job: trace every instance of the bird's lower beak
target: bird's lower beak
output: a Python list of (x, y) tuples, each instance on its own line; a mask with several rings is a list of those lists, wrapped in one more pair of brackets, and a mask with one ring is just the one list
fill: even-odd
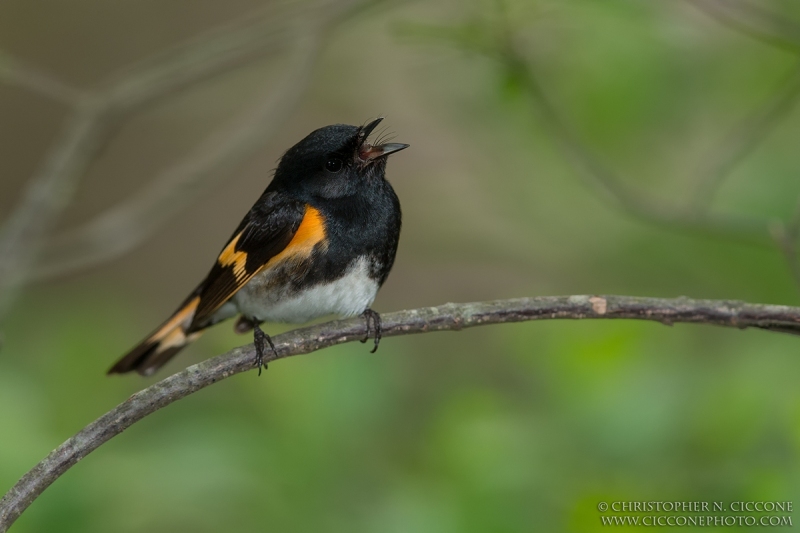
[(397, 143), (387, 143), (376, 146), (372, 146), (367, 143), (363, 144), (359, 153), (360, 158), (365, 161), (371, 161), (376, 159), (404, 149), (410, 146), (409, 144)]

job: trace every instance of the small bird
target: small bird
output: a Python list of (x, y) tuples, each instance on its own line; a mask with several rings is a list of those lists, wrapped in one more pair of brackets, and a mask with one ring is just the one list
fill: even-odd
[(239, 314), (234, 330), (240, 334), (253, 330), (257, 364), (260, 374), (267, 348), (276, 351), (270, 338), (260, 327), (261, 322), (301, 323), (330, 313), (349, 318), (361, 314), (366, 319), (367, 339), (374, 331), (374, 353), (381, 339), (381, 316), (370, 307), (391, 269), (395, 258), (401, 226), (401, 213), (399, 199), (385, 177), (387, 156), (410, 146), (402, 143), (369, 143), (367, 139), (383, 118), (378, 118), (361, 127), (337, 124), (315, 130), (287, 151), (280, 160), (272, 181), (241, 222), (218, 256), (209, 273), (172, 316), (109, 369), (108, 374), (134, 372), (150, 376), (210, 326)]

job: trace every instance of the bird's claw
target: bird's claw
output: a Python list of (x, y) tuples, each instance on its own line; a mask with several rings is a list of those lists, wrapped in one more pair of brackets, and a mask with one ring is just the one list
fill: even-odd
[(371, 330), (374, 331), (374, 346), (370, 353), (374, 353), (377, 351), (382, 335), (382, 326), (380, 314), (368, 308), (362, 313), (366, 321), (366, 336), (359, 342), (366, 343), (369, 339)]
[(261, 376), (262, 367), (267, 370), (268, 366), (264, 361), (267, 347), (268, 345), (276, 359), (278, 355), (274, 345), (269, 335), (268, 335), (262, 330), (258, 324), (254, 324), (253, 330), (254, 332), (254, 344), (256, 352), (256, 361), (255, 363), (258, 368), (258, 375)]

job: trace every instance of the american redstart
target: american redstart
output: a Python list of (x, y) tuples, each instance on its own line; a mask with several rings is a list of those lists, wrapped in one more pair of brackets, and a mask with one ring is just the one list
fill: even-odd
[(239, 315), (234, 329), (241, 334), (253, 329), (259, 373), (268, 347), (275, 351), (270, 338), (258, 325), (263, 322), (301, 323), (330, 313), (345, 317), (364, 315), (369, 335), (374, 332), (374, 352), (381, 338), (380, 316), (369, 308), (394, 263), (401, 226), (401, 212), (398, 198), (385, 177), (387, 156), (409, 146), (401, 143), (369, 143), (367, 139), (383, 118), (378, 118), (361, 127), (338, 124), (317, 129), (287, 151), (280, 160), (272, 181), (244, 218), (218, 256), (208, 275), (167, 321), (114, 365), (108, 373), (125, 373), (134, 370), (143, 375), (151, 375), (209, 327), (223, 320)]

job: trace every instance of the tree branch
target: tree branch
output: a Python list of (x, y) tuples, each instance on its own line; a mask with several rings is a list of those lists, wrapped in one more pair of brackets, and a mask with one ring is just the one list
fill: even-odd
[[(634, 319), (654, 321), (669, 325), (679, 322), (716, 325), (741, 329), (752, 327), (800, 335), (800, 307), (752, 304), (735, 301), (719, 300), (668, 299), (619, 296), (583, 296), (568, 296), (525, 298), (461, 304), (450, 303), (440, 306), (382, 314), (383, 333), (386, 337), (438, 331), (458, 330), (490, 324), (552, 319)], [(77, 462), (106, 442), (148, 415), (207, 386), (234, 375), (254, 368), (255, 350), (251, 344), (189, 367), (139, 392), (87, 426), (56, 449), (25, 475), (0, 501), (0, 533), (6, 531), (29, 505), (51, 484)], [(361, 339), (367, 333), (364, 319), (335, 321), (298, 329), (273, 337), (277, 355), (268, 354), (267, 361), (313, 352), (322, 348)]]

